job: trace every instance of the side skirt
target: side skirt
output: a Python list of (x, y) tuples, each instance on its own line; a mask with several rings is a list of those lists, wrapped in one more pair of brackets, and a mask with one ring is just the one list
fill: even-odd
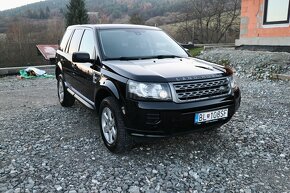
[[(95, 109), (93, 104), (91, 104), (84, 99), (86, 97), (83, 98), (77, 94), (72, 90), (69, 88), (67, 88), (67, 91), (76, 98), (76, 99), (89, 108), (93, 110)], [(90, 102), (92, 103), (91, 100)]]

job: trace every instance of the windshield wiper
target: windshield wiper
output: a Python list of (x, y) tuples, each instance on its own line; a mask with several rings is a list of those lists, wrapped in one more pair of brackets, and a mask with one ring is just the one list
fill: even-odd
[(119, 60), (123, 61), (134, 60), (138, 60), (149, 59), (146, 57), (119, 57), (117, 58), (108, 58), (105, 60)]
[(171, 58), (183, 58), (181, 56), (173, 55), (157, 55), (155, 56), (149, 57), (153, 59), (154, 58), (160, 59)]
[(131, 57), (126, 57), (110, 58), (105, 59), (108, 60), (119, 60), (123, 61), (134, 60), (140, 60), (153, 59), (157, 58), (158, 59), (173, 58), (182, 58), (181, 56), (173, 55), (158, 55), (154, 56), (147, 56)]
[(105, 60), (121, 60), (125, 61), (130, 60), (139, 60), (139, 57), (120, 57), (116, 58), (108, 58)]

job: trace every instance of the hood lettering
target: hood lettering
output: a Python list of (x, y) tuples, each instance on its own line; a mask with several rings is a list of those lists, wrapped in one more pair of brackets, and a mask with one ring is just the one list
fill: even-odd
[(206, 75), (194, 76), (184, 77), (180, 77), (176, 78), (176, 81), (190, 81), (195, 80), (206, 79), (215, 78), (222, 77), (222, 74), (213, 74), (211, 75)]

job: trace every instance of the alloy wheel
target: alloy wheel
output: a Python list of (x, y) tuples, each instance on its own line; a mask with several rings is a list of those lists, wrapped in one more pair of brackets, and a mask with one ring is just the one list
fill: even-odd
[(61, 78), (58, 82), (58, 91), (59, 99), (61, 103), (64, 101), (64, 89), (63, 84), (61, 80)]
[(108, 144), (113, 145), (117, 138), (117, 131), (115, 119), (113, 114), (111, 110), (107, 107), (105, 107), (102, 112), (101, 119), (101, 125), (104, 137)]

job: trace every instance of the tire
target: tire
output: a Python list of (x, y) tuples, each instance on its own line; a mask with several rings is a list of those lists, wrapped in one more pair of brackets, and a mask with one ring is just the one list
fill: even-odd
[(99, 116), (100, 130), (103, 141), (105, 145), (111, 152), (116, 153), (122, 153), (127, 151), (131, 149), (133, 144), (133, 140), (131, 135), (126, 131), (126, 126), (125, 128), (124, 123), (120, 106), (117, 101), (114, 97), (106, 97), (101, 103), (99, 112)]
[(62, 75), (60, 75), (62, 74), (58, 75), (57, 82), (57, 89), (58, 97), (60, 104), (64, 107), (69, 107), (73, 106), (74, 102), (75, 102), (75, 98), (68, 92), (66, 87), (64, 83)]

